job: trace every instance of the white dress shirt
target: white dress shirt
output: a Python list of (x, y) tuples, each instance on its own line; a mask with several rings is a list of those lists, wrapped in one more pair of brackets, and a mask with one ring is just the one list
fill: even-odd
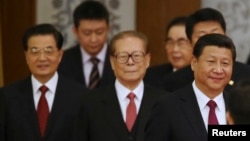
[[(81, 48), (82, 64), (84, 66), (83, 69), (83, 74), (85, 78), (85, 82), (87, 86), (89, 83), (89, 76), (90, 76), (93, 65), (93, 64), (90, 60), (92, 56), (89, 55), (83, 48), (84, 47), (79, 47)], [(99, 73), (100, 77), (102, 76), (105, 63), (105, 59), (107, 52), (107, 48), (108, 50), (107, 44), (105, 44), (101, 51), (97, 54), (96, 58), (99, 59), (98, 68)]]
[[(44, 85), (48, 88), (48, 90), (45, 95), (49, 108), (49, 111), (51, 111), (55, 95), (57, 83), (58, 81), (58, 73), (56, 72), (52, 78), (45, 84)], [(31, 78), (33, 90), (33, 96), (35, 104), (35, 109), (37, 109), (39, 100), (41, 95), (41, 91), (39, 89), (43, 84), (41, 83), (32, 75)]]
[(133, 92), (136, 96), (134, 100), (135, 101), (137, 114), (138, 114), (140, 107), (144, 91), (144, 85), (143, 81), (140, 82), (138, 86), (139, 87), (137, 87), (133, 90), (132, 91), (123, 86), (116, 78), (115, 85), (115, 90), (116, 88), (117, 95), (119, 102), (122, 113), (122, 115), (125, 122), (126, 120), (126, 110), (130, 100), (129, 99), (128, 97), (127, 99), (127, 95), (131, 92)]
[[(199, 89), (196, 85), (194, 81), (193, 81), (192, 85), (194, 90), (195, 95), (198, 102), (199, 107), (206, 129), (208, 128), (208, 120), (209, 110), (210, 110), (209, 106), (207, 106), (208, 101), (211, 100), (210, 98), (208, 97), (202, 92)], [(226, 120), (226, 110), (225, 103), (222, 91), (220, 94), (213, 99), (212, 100), (215, 101), (217, 105), (217, 107), (215, 109), (216, 116), (218, 121), (220, 125), (225, 125), (227, 123)]]

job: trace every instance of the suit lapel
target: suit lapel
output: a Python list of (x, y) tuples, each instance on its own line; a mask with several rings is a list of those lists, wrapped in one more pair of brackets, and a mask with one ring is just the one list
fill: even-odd
[(127, 136), (128, 135), (123, 133), (128, 133), (128, 131), (125, 123), (123, 119), (120, 107), (114, 86), (107, 88), (105, 92), (104, 91), (105, 95), (102, 95), (102, 98), (100, 102), (103, 112), (104, 117), (105, 115), (107, 122), (108, 120), (108, 125), (110, 125), (118, 137), (122, 137), (126, 138)]
[(142, 140), (144, 135), (144, 129), (147, 122), (149, 118), (151, 110), (153, 106), (155, 100), (158, 95), (156, 94), (155, 96), (154, 92), (145, 85), (144, 92), (140, 108), (135, 124), (132, 131), (133, 133), (133, 130), (137, 130), (136, 133), (137, 134), (136, 137), (137, 139), (135, 140)]
[(70, 93), (63, 83), (64, 83), (64, 81), (59, 75), (59, 78), (55, 94), (54, 100), (51, 111), (49, 117), (48, 121), (45, 135), (48, 136), (49, 133), (53, 133), (53, 128), (58, 125), (55, 124), (61, 124), (58, 119), (62, 118), (64, 115), (62, 114), (66, 112), (63, 110), (67, 109), (68, 104), (65, 104), (65, 99), (67, 99), (68, 93)]
[(74, 49), (76, 49), (75, 53), (73, 57), (74, 57), (74, 61), (72, 61), (73, 64), (73, 62), (75, 63), (74, 68), (75, 66), (74, 72), (72, 71), (74, 73), (75, 73), (77, 81), (81, 83), (86, 87), (87, 87), (86, 83), (85, 82), (85, 76), (83, 75), (84, 73), (83, 74), (84, 70), (83, 72), (84, 68), (83, 70), (84, 65), (82, 63), (82, 59), (81, 50), (80, 52), (81, 47), (79, 45)]
[(20, 95), (21, 102), (23, 106), (24, 113), (26, 118), (26, 121), (30, 124), (26, 124), (29, 125), (31, 127), (31, 131), (33, 131), (36, 136), (37, 139), (40, 138), (40, 132), (39, 125), (36, 112), (34, 101), (33, 94), (33, 90), (30, 77), (23, 83), (23, 86), (21, 86), (20, 91), (23, 95)]
[(183, 95), (181, 95), (180, 99), (180, 103), (181, 107), (186, 115), (190, 123), (193, 128), (195, 133), (196, 133), (197, 137), (200, 136), (200, 138), (207, 138), (207, 134), (206, 130), (202, 117), (195, 95), (193, 90), (192, 85), (189, 85), (189, 87), (185, 87), (187, 88), (183, 90)]

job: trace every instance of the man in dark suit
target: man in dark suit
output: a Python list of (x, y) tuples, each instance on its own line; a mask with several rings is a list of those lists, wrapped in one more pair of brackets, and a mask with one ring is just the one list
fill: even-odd
[[(72, 137), (76, 121), (76, 120), (80, 114), (81, 100), (88, 89), (84, 89), (81, 85), (69, 79), (63, 77), (57, 73), (57, 68), (61, 60), (63, 53), (62, 49), (63, 37), (62, 35), (56, 28), (49, 24), (40, 24), (28, 29), (23, 36), (23, 43), (25, 52), (26, 61), (32, 75), (23, 80), (5, 86), (1, 89), (0, 100), (0, 140), (3, 141), (70, 141)], [(41, 88), (46, 88), (47, 92), (42, 92)]]
[[(218, 11), (214, 9), (210, 8), (204, 8), (197, 11), (189, 16), (186, 22), (186, 34), (192, 45), (194, 45), (198, 39), (200, 37), (206, 34), (215, 33), (225, 34), (226, 30), (226, 24), (223, 15)], [(191, 68), (190, 64), (189, 66), (188, 66), (177, 71), (171, 74), (164, 77), (164, 80), (162, 85), (164, 89), (171, 92), (179, 89), (185, 86), (189, 83), (193, 81), (194, 77)], [(235, 61), (233, 67), (233, 72), (232, 77), (227, 86), (226, 85), (226, 90), (230, 90), (232, 86), (233, 85), (243, 78), (250, 78), (249, 71), (250, 73), (250, 68), (248, 65)]]
[[(112, 85), (94, 90), (92, 92), (89, 96), (84, 107), (83, 121), (87, 121), (82, 125), (87, 125), (85, 128), (85, 132), (81, 130), (80, 135), (87, 137), (87, 141), (144, 141), (144, 129), (150, 115), (153, 104), (159, 96), (166, 93), (143, 83), (143, 79), (150, 62), (150, 55), (148, 51), (148, 40), (144, 34), (134, 31), (125, 31), (115, 35), (111, 41), (110, 60), (116, 76), (116, 81)], [(134, 99), (128, 99), (132, 95)], [(129, 113), (133, 111), (133, 115)], [(129, 110), (131, 108), (134, 110)]]
[(190, 83), (186, 86), (174, 92), (170, 95), (162, 97), (157, 103), (153, 110), (152, 116), (146, 128), (146, 134), (145, 141), (207, 141), (207, 126), (213, 124), (226, 124), (226, 109), (227, 95), (223, 90), (230, 80), (232, 74), (233, 62), (235, 61), (236, 55), (235, 46), (230, 38), (221, 34), (208, 34), (199, 38), (194, 47), (193, 55), (194, 57), (191, 62), (191, 67), (194, 72), (194, 81)]
[(227, 115), (227, 119), (228, 123), (232, 125), (237, 124), (250, 124), (250, 101), (250, 79), (243, 79), (239, 81), (239, 83), (233, 87), (229, 94), (228, 104)]
[[(109, 61), (108, 54), (108, 46), (107, 41), (109, 30), (109, 13), (107, 9), (100, 2), (96, 1), (83, 1), (80, 5), (75, 8), (73, 15), (74, 25), (73, 30), (79, 44), (66, 50), (63, 57), (58, 70), (59, 74), (62, 74), (78, 82), (82, 83), (83, 86), (92, 89), (106, 85), (114, 82), (114, 75)], [(94, 58), (98, 60), (98, 67), (97, 65), (98, 70), (99, 80), (93, 88), (90, 83), (91, 79), (90, 76), (93, 65), (90, 58)]]
[(154, 86), (161, 87), (160, 84), (162, 83), (164, 76), (165, 76), (190, 64), (192, 56), (192, 51), (193, 49), (191, 44), (187, 38), (185, 31), (185, 24), (187, 17), (180, 16), (173, 19), (168, 23), (166, 30), (166, 34), (165, 45), (166, 55), (168, 62), (168, 63), (150, 67), (148, 69), (145, 78), (144, 77), (145, 82), (149, 84)]

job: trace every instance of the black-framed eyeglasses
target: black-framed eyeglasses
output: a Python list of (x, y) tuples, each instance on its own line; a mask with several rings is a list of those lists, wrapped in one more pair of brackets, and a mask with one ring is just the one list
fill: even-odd
[(143, 61), (145, 57), (145, 53), (142, 51), (135, 51), (130, 54), (127, 52), (120, 52), (114, 55), (116, 59), (119, 63), (125, 63), (129, 60), (130, 56), (134, 62), (138, 63)]

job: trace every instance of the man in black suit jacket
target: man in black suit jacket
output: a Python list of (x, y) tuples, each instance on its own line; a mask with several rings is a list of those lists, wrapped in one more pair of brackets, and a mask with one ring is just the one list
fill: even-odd
[(229, 94), (228, 105), (227, 114), (227, 118), (228, 124), (232, 124), (230, 125), (237, 124), (235, 125), (239, 124), (243, 125), (244, 124), (250, 124), (250, 114), (249, 116), (250, 110), (250, 79), (243, 79), (239, 81), (239, 83), (233, 87)]
[[(73, 132), (75, 128), (75, 124), (80, 115), (81, 104), (81, 100), (88, 89), (85, 89), (78, 83), (69, 79), (65, 78), (57, 73), (57, 69), (64, 51), (62, 51), (63, 36), (56, 28), (49, 24), (41, 24), (30, 28), (26, 31), (23, 37), (23, 42), (25, 53), (26, 61), (32, 75), (23, 80), (5, 86), (1, 89), (0, 100), (0, 140), (3, 141), (70, 141), (73, 137)], [(39, 116), (41, 103), (43, 95), (39, 90), (40, 86), (46, 86), (48, 90), (45, 94), (44, 104), (46, 106), (40, 110), (48, 110), (48, 114), (42, 113), (43, 117)], [(43, 123), (39, 122), (43, 118)]]
[(79, 44), (73, 47), (72, 47), (65, 51), (61, 62), (58, 70), (59, 74), (62, 74), (76, 81), (81, 83), (85, 87), (89, 87), (91, 70), (93, 66), (91, 62), (91, 58), (94, 57), (99, 60), (98, 66), (98, 70), (100, 78), (95, 88), (107, 85), (114, 82), (114, 75), (110, 63), (108, 55), (109, 45), (108, 47), (107, 41), (109, 30), (109, 13), (107, 9), (100, 2), (96, 1), (83, 1), (80, 5), (76, 7), (73, 14), (74, 24), (73, 30), (75, 34)]
[(144, 77), (145, 82), (149, 84), (154, 86), (161, 87), (160, 84), (162, 84), (163, 78), (167, 75), (173, 72), (190, 64), (192, 56), (192, 46), (187, 38), (185, 31), (185, 24), (187, 17), (180, 16), (175, 18), (170, 21), (166, 28), (166, 34), (165, 45), (166, 55), (168, 62), (168, 63), (150, 67), (148, 69), (145, 78)]
[[(214, 9), (210, 8), (204, 8), (197, 11), (189, 16), (186, 22), (186, 33), (188, 38), (193, 45), (195, 44), (199, 37), (206, 34), (215, 33), (225, 34), (226, 30), (226, 24), (223, 15), (218, 11)], [(171, 92), (179, 89), (183, 87), (189, 83), (193, 81), (194, 78), (193, 73), (190, 66), (188, 66), (164, 77), (163, 83), (160, 85), (166, 90)], [(226, 90), (230, 90), (232, 86), (233, 85), (243, 78), (250, 78), (249, 71), (250, 73), (250, 68), (248, 65), (235, 61), (233, 67), (233, 72), (232, 77), (227, 86), (226, 85)]]
[[(154, 103), (159, 96), (163, 95), (167, 92), (154, 88), (143, 83), (143, 78), (150, 61), (150, 55), (148, 52), (148, 40), (144, 34), (134, 31), (125, 31), (115, 35), (111, 41), (111, 49), (110, 58), (112, 66), (116, 76), (116, 81), (112, 85), (97, 89), (92, 91), (85, 103), (83, 115), (83, 122), (85, 126), (79, 135), (82, 135), (87, 138), (81, 140), (92, 141), (144, 141), (144, 130)], [(134, 98), (137, 116), (132, 126), (126, 126), (129, 117), (130, 117), (126, 110), (130, 100), (127, 96), (130, 92), (134, 93), (135, 99)]]
[[(145, 141), (207, 141), (207, 129), (209, 124), (226, 124), (226, 109), (227, 95), (224, 89), (227, 84), (230, 80), (232, 73), (233, 62), (235, 61), (236, 55), (235, 46), (230, 38), (221, 34), (208, 34), (200, 37), (195, 45), (193, 53), (194, 57), (191, 63), (192, 69), (194, 72), (194, 81), (190, 83), (183, 88), (177, 90), (171, 94), (163, 97), (158, 101), (157, 101), (152, 113), (153, 113), (146, 127), (146, 134)], [(214, 110), (217, 118), (217, 123), (210, 123), (209, 119), (210, 113), (209, 103), (214, 102), (216, 106)]]

